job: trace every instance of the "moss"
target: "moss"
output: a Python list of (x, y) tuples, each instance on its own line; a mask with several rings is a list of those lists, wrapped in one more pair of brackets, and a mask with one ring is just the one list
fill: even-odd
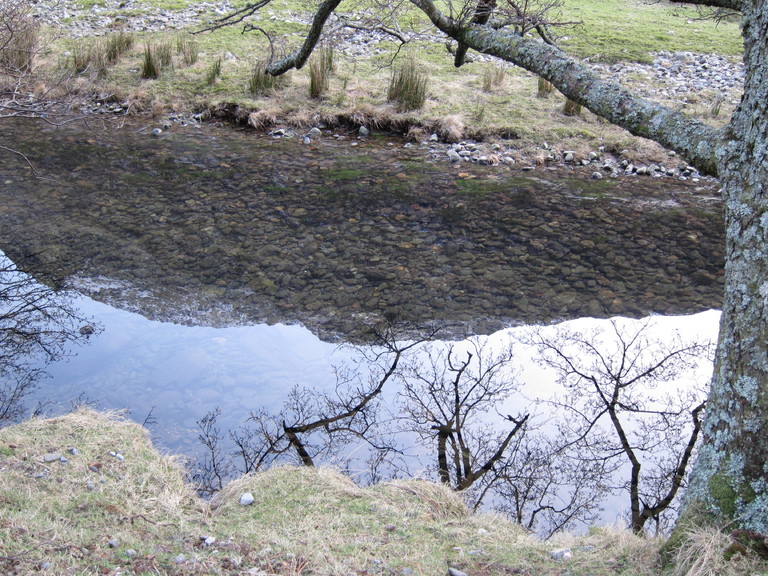
[(365, 170), (358, 168), (350, 168), (344, 167), (342, 168), (334, 168), (327, 171), (326, 176), (333, 180), (357, 180), (365, 178), (368, 174)]
[(712, 477), (709, 482), (709, 493), (720, 511), (728, 518), (733, 518), (736, 513), (736, 503), (738, 496), (729, 479), (725, 474), (720, 473)]

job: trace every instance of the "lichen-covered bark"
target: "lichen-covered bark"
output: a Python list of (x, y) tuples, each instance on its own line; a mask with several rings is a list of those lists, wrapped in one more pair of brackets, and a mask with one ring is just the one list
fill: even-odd
[(726, 221), (726, 287), (717, 358), (704, 427), (704, 438), (686, 501), (688, 513), (703, 511), (719, 524), (734, 520), (732, 526), (768, 533), (768, 0), (746, 0), (742, 2), (746, 76), (744, 96), (728, 127), (727, 140), (718, 150)]

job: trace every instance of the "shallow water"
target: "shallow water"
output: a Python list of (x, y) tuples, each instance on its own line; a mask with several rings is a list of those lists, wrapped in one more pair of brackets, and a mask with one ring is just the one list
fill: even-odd
[(267, 322), (300, 323), (326, 339), (353, 339), (362, 325), (386, 318), (424, 324), (436, 322), (462, 331), (487, 333), (508, 325), (590, 316), (691, 313), (719, 307), (722, 290), (723, 247), (721, 214), (714, 184), (634, 177), (592, 181), (584, 174), (540, 169), (528, 174), (507, 166), (489, 167), (432, 162), (424, 152), (387, 137), (355, 141), (326, 138), (311, 145), (213, 126), (178, 128), (153, 139), (141, 126), (89, 131), (76, 123), (59, 128), (3, 121), (0, 136), (26, 155), (41, 177), (34, 179), (24, 161), (13, 155), (0, 158), (0, 246), (15, 262), (26, 256), (53, 268), (85, 294), (154, 319), (213, 326)]
[(151, 429), (162, 447), (189, 454), (195, 452), (196, 420), (215, 407), (223, 408), (222, 429), (239, 425), (253, 408), (276, 406), (291, 385), (327, 387), (334, 383), (333, 366), (350, 358), (339, 342), (358, 339), (361, 327), (381, 319), (407, 321), (417, 326), (438, 323), (449, 329), (445, 334), (493, 333), (506, 326), (578, 317), (643, 316), (650, 313), (687, 314), (719, 307), (722, 289), (722, 223), (714, 184), (631, 178), (594, 182), (581, 174), (540, 169), (528, 174), (509, 167), (454, 166), (429, 160), (425, 152), (388, 136), (357, 141), (326, 138), (311, 145), (213, 126), (177, 128), (154, 139), (144, 127), (53, 126), (3, 120), (0, 140), (23, 152), (39, 176), (35, 179), (24, 159), (11, 155), (0, 156), (0, 249), (14, 259), (46, 270), (82, 293), (79, 308), (104, 328), (70, 362), (55, 364), (36, 395), (62, 410), (78, 397), (106, 408), (128, 408), (139, 422), (152, 415)]

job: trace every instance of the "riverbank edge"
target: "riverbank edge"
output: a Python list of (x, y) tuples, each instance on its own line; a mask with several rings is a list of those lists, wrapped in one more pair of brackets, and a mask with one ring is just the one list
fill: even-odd
[(327, 468), (280, 467), (244, 476), (227, 485), (212, 501), (198, 499), (177, 457), (161, 454), (152, 444), (148, 430), (117, 413), (81, 408), (61, 417), (29, 420), (0, 430), (0, 498), (4, 503), (0, 515), (4, 546), (0, 564), (8, 574), (54, 573), (67, 575), (95, 569), (105, 574), (139, 573), (178, 574), (339, 574), (400, 574), (441, 573), (478, 575), (508, 573), (557, 574), (569, 567), (596, 575), (629, 574), (648, 576), (659, 573), (658, 553), (663, 539), (642, 538), (614, 529), (594, 529), (582, 536), (567, 534), (546, 542), (536, 539), (519, 526), (496, 514), (470, 513), (457, 494), (440, 485), (420, 480), (398, 480), (367, 487), (358, 486), (347, 476)]

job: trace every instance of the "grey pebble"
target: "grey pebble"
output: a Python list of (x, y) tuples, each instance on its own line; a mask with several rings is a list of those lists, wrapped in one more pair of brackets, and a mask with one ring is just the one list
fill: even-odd
[(451, 567), (449, 567), (448, 570), (448, 575), (451, 576), (469, 576), (464, 572), (459, 570)]
[(253, 504), (255, 500), (254, 496), (249, 492), (245, 492), (240, 498), (239, 503), (244, 506), (247, 506)]
[(135, 557), (137, 554), (136, 550), (130, 548), (125, 550), (125, 555), (130, 558)]
[(48, 462), (53, 462), (61, 459), (62, 455), (59, 453), (48, 453), (43, 456), (43, 461), (47, 463)]

